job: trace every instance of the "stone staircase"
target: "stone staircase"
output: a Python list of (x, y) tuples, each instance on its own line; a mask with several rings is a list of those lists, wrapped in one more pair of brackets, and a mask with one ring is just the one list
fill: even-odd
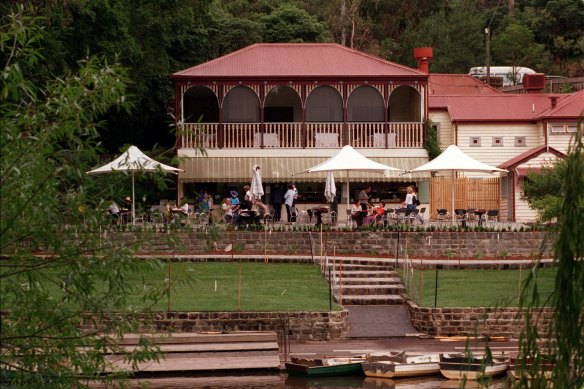
[(361, 258), (337, 258), (328, 264), (325, 276), (329, 278), (329, 268), (335, 299), (342, 305), (401, 305), (404, 301), (401, 295), (406, 290), (394, 268), (394, 264), (392, 260)]

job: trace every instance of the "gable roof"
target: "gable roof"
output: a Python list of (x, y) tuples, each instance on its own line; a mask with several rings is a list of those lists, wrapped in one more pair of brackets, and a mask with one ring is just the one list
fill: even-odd
[(565, 154), (550, 146), (546, 145), (540, 145), (516, 156), (505, 162), (504, 162), (497, 166), (502, 169), (512, 169), (530, 160), (543, 153), (548, 152), (553, 154), (561, 158), (565, 158), (567, 156)]
[(412, 68), (391, 62), (338, 44), (326, 43), (257, 43), (213, 60), (177, 72), (172, 75), (173, 79), (186, 78), (285, 78), (335, 78), (348, 77), (365, 79), (403, 77), (427, 78), (427, 74)]
[(500, 91), (493, 87), (474, 77), (464, 74), (440, 74), (430, 73), (428, 81), (429, 96), (454, 95), (501, 95)]
[(576, 118), (584, 116), (584, 90), (570, 94), (566, 97), (558, 101), (556, 107), (545, 110), (539, 115), (539, 118), (553, 119), (572, 118)]
[[(536, 121), (541, 113), (547, 110), (551, 107), (550, 94), (526, 94), (472, 95), (429, 96), (429, 109), (447, 109), (453, 122), (497, 122), (499, 121), (514, 122)], [(558, 97), (558, 106), (564, 100), (572, 95), (553, 95)]]

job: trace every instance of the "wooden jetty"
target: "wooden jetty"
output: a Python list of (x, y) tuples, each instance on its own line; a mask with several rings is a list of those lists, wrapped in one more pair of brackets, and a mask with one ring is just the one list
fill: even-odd
[[(159, 361), (140, 362), (135, 370), (125, 359), (125, 354), (111, 354), (106, 356), (111, 371), (129, 371), (134, 373), (181, 372), (253, 369), (270, 370), (280, 368), (279, 350), (276, 333), (272, 331), (244, 331), (228, 333), (182, 333), (141, 335), (146, 337), (160, 348), (161, 354)], [(130, 351), (137, 346), (140, 336), (133, 334), (128, 334), (118, 341), (125, 351)]]

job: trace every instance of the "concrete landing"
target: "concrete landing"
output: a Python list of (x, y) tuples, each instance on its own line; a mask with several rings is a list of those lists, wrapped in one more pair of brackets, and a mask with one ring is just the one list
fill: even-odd
[(411, 324), (409, 313), (407, 309), (404, 305), (346, 305), (343, 307), (349, 311), (349, 325), (350, 329), (347, 338), (371, 338), (394, 337), (404, 337), (404, 336), (418, 333)]

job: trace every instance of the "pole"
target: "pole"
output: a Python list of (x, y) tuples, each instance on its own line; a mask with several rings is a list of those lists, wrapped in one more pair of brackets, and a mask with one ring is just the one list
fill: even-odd
[(398, 267), (399, 252), (400, 236), (400, 231), (398, 228), (397, 233), (397, 239), (396, 250), (396, 254), (395, 269), (399, 268)]
[(171, 307), (171, 268), (172, 262), (168, 262), (168, 277), (167, 296), (167, 305), (168, 303), (167, 311), (169, 311), (170, 313)]
[(135, 179), (134, 177), (135, 173), (136, 172), (132, 171), (132, 224), (135, 225)]
[(437, 305), (437, 300), (438, 282), (438, 268), (436, 268), (435, 271), (435, 297), (434, 306), (436, 309)]
[(489, 86), (490, 84), (490, 27), (486, 27), (488, 28), (485, 28), (486, 40), (486, 82)]
[(332, 295), (331, 278), (331, 269), (329, 266), (328, 271), (328, 277), (329, 295), (329, 310), (332, 311)]

